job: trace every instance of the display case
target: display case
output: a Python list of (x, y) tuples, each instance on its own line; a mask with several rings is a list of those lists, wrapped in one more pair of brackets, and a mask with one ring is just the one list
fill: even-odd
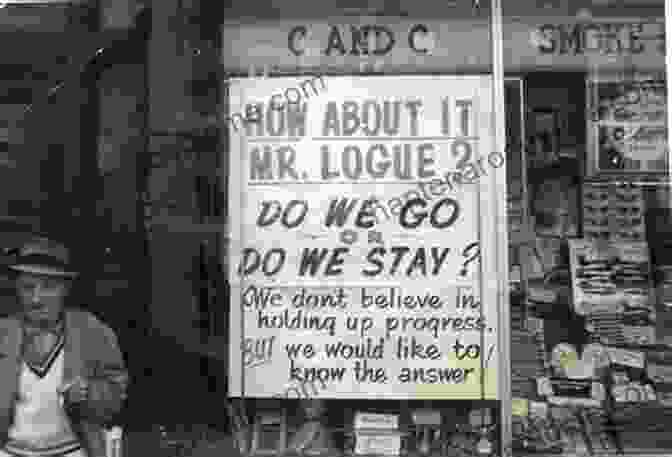
[[(670, 235), (665, 223), (670, 213), (670, 197), (666, 118), (667, 103), (664, 76), (599, 72), (580, 75), (589, 89), (586, 93), (585, 144), (577, 127), (564, 134), (576, 136), (576, 161), (557, 158), (555, 164), (538, 166), (529, 161), (527, 186), (531, 201), (530, 222), (535, 247), (525, 250), (522, 262), (532, 267), (524, 270), (529, 287), (511, 303), (524, 309), (522, 322), (513, 322), (512, 353), (528, 354), (512, 359), (514, 455), (587, 453), (593, 455), (618, 452), (630, 455), (666, 452), (672, 444), (664, 435), (672, 427), (669, 397), (672, 350), (665, 328), (669, 327), (669, 313), (667, 305)], [(549, 102), (528, 100), (537, 93), (551, 94), (558, 85), (580, 100), (580, 84), (572, 84), (570, 75), (541, 81), (532, 75), (524, 81), (529, 85), (526, 115), (538, 116), (537, 104)], [(551, 219), (560, 225), (559, 208), (573, 220), (571, 230), (559, 229), (549, 233)], [(617, 129), (623, 134), (615, 148), (607, 149), (604, 135)], [(544, 201), (573, 193), (560, 204)], [(534, 130), (537, 118), (525, 122)]]

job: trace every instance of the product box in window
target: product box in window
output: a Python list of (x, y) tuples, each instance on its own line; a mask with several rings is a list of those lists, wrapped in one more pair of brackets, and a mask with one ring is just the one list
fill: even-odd
[(631, 340), (646, 344), (651, 340), (651, 327), (655, 333), (654, 321), (655, 317), (655, 298), (652, 292), (652, 279), (648, 246), (645, 242), (617, 242), (581, 239), (583, 240), (570, 240), (570, 261), (572, 277), (573, 305), (576, 313), (582, 316), (588, 316), (598, 313), (618, 314), (628, 318), (625, 322), (625, 327), (650, 327), (647, 330), (636, 328), (626, 332)]
[(615, 403), (640, 403), (655, 402), (657, 398), (653, 384), (647, 376), (645, 357), (643, 352), (618, 348), (608, 348), (611, 362), (609, 384), (611, 397)]
[(656, 345), (656, 326), (655, 315), (653, 312), (644, 310), (645, 311), (626, 311), (623, 317), (622, 330), (624, 342), (628, 345), (641, 346)]
[(553, 348), (551, 355), (551, 376), (539, 378), (537, 382), (539, 395), (548, 399), (551, 404), (562, 406), (577, 406), (591, 408), (599, 408), (606, 398), (604, 386), (597, 375), (598, 371), (592, 358), (579, 357), (576, 347), (567, 343), (560, 343)]
[(666, 351), (647, 352), (646, 376), (654, 384), (658, 399), (662, 406), (667, 407), (672, 407), (672, 356), (672, 351)]
[(399, 432), (399, 416), (395, 414), (385, 414), (365, 412), (356, 412), (353, 423), (354, 433), (354, 455), (373, 455), (396, 456), (401, 453), (403, 433)]
[(672, 347), (672, 266), (668, 265), (659, 265), (657, 269), (656, 308), (656, 343)]

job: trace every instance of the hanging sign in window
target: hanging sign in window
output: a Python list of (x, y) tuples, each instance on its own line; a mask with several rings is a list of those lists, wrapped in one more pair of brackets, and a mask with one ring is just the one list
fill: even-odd
[(257, 115), (238, 130), (231, 129), (229, 182), (231, 313), (230, 391), (232, 396), (299, 398), (497, 398), (497, 289), (481, 283), (482, 272), (487, 270), (494, 219), (488, 212), (495, 195), (493, 178), (503, 170), (504, 156), (491, 148), (491, 83), (486, 77), (396, 77), (370, 78), (324, 78), (325, 90), (293, 103), (270, 106), (270, 96), (302, 85), (302, 78), (235, 79), (230, 86), (230, 112), (248, 112), (251, 105)]

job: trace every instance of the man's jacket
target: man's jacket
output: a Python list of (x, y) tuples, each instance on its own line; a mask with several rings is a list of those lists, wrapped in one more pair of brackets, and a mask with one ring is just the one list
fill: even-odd
[[(68, 310), (65, 314), (65, 329), (64, 366), (63, 383), (67, 383), (80, 376), (85, 377), (89, 382), (89, 396), (88, 401), (66, 408), (74, 430), (90, 457), (105, 457), (104, 427), (121, 408), (125, 395), (128, 377), (114, 332), (88, 312), (76, 310)], [(8, 432), (14, 417), (14, 405), (16, 401), (21, 363), (21, 349), (23, 334), (21, 321), (19, 317), (0, 318), (0, 447), (6, 442)]]

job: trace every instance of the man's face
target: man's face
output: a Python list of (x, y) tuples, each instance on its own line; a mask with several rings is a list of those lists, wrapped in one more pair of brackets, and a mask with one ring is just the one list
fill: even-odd
[(52, 322), (58, 319), (64, 305), (64, 301), (69, 289), (68, 280), (59, 278), (21, 273), (16, 281), (18, 296), (22, 306), (26, 318), (31, 321), (42, 322)]

